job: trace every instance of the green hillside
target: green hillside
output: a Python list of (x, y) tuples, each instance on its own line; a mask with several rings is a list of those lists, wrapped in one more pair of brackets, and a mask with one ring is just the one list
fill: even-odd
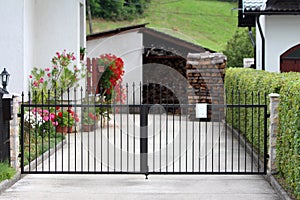
[[(231, 38), (237, 28), (237, 11), (232, 9), (237, 7), (237, 3), (233, 3), (211, 0), (203, 1), (205, 0), (152, 0), (150, 5), (143, 18), (139, 18), (132, 21), (126, 21), (118, 22), (106, 21), (99, 19), (93, 19), (93, 32), (100, 32), (120, 27), (145, 23), (149, 23), (148, 27), (153, 28), (158, 30), (175, 36), (213, 50), (219, 51), (224, 49), (227, 41)], [(89, 30), (88, 26), (86, 30)]]

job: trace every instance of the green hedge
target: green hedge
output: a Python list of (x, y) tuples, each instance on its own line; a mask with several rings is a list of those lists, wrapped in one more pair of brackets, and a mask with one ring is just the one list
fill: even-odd
[[(277, 166), (279, 174), (285, 181), (290, 191), (298, 198), (300, 198), (300, 109), (300, 73), (274, 73), (250, 69), (234, 68), (230, 68), (226, 70), (225, 82), (226, 96), (226, 100), (228, 104), (246, 103), (247, 104), (256, 104), (260, 101), (261, 104), (266, 103), (269, 107), (269, 97), (265, 98), (264, 94), (277, 93), (281, 94), (281, 99), (279, 107), (279, 115), (280, 121), (279, 128), (279, 132), (277, 140)], [(234, 118), (241, 117), (240, 124), (237, 124), (236, 120), (232, 120), (230, 116), (232, 114), (231, 111), (227, 114), (229, 122), (233, 121), (232, 125), (236, 128), (239, 127), (240, 131), (245, 134), (246, 137), (249, 141), (252, 133), (250, 129), (252, 129), (251, 125), (253, 124), (254, 132), (254, 145), (257, 149), (259, 143), (262, 150), (263, 138), (257, 139), (258, 135), (262, 131), (263, 117), (259, 117), (263, 114), (255, 110), (252, 122), (252, 113), (241, 109), (240, 110), (232, 109)], [(257, 128), (260, 123), (260, 130)], [(253, 94), (253, 101), (252, 98), (252, 92)]]

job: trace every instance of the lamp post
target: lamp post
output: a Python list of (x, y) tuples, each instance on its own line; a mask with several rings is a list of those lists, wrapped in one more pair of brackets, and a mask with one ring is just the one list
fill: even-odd
[(7, 91), (6, 87), (8, 84), (10, 75), (6, 70), (6, 68), (4, 68), (4, 69), (0, 75), (1, 82), (3, 87), (3, 90)]

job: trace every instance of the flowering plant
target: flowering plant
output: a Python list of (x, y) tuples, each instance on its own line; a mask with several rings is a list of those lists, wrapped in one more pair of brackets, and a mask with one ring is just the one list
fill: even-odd
[[(54, 120), (57, 125), (57, 126), (64, 127), (72, 127), (74, 125), (75, 121), (78, 122), (79, 120), (78, 116), (70, 107), (66, 110), (62, 110), (57, 113), (54, 118)], [(57, 107), (56, 110), (60, 110), (60, 107)]]
[(96, 120), (97, 122), (98, 118), (96, 114), (93, 114), (93, 112), (90, 112), (87, 110), (86, 109), (83, 113), (83, 124), (90, 125), (96, 124), (95, 123)]
[(105, 95), (107, 100), (111, 100), (116, 90), (118, 91), (117, 95), (122, 92), (122, 88), (120, 92), (120, 85), (122, 81), (122, 77), (124, 74), (124, 63), (122, 59), (121, 58), (111, 54), (101, 54), (100, 57), (99, 61), (99, 65), (104, 66), (105, 71), (103, 73), (100, 80), (100, 86), (102, 94), (100, 95), (104, 96)]
[(57, 122), (54, 121), (55, 115), (55, 114), (50, 111), (46, 109), (36, 108), (33, 109), (29, 111), (26, 111), (24, 115), (25, 129), (29, 131), (30, 133), (30, 130), (36, 131), (41, 135), (45, 135), (42, 133), (50, 131), (51, 133), (52, 128), (57, 125)]
[(73, 53), (67, 53), (65, 49), (62, 53), (56, 51), (56, 55), (51, 59), (52, 67), (43, 69), (34, 67), (29, 76), (30, 80), (30, 85), (33, 91), (37, 91), (37, 93), (33, 96), (33, 100), (40, 103), (43, 99), (47, 100), (48, 95), (47, 90), (48, 90), (52, 93), (50, 94), (53, 98), (55, 89), (59, 92), (63, 91), (64, 92), (69, 88), (73, 87), (78, 85), (78, 81), (85, 76), (84, 70), (83, 66), (79, 69), (75, 63), (76, 59)]

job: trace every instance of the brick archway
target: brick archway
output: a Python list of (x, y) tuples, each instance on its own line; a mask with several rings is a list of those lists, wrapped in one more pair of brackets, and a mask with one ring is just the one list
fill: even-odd
[(289, 49), (280, 56), (280, 72), (300, 72), (300, 44), (297, 45)]
[[(142, 102), (150, 104), (178, 104), (185, 100), (179, 99), (183, 96), (188, 96), (181, 94), (185, 92), (179, 91), (178, 84), (174, 83), (171, 79), (175, 77), (170, 77), (166, 73), (166, 68), (161, 66), (166, 66), (175, 70), (172, 72), (173, 76), (176, 70), (178, 79), (180, 75), (182, 79), (186, 79), (186, 65), (187, 59), (173, 52), (169, 51), (165, 49), (157, 48), (145, 48), (143, 56), (143, 89)], [(158, 79), (155, 84), (147, 81), (151, 80), (156, 80), (159, 76), (159, 81)], [(171, 110), (170, 112), (180, 113), (180, 109)], [(150, 73), (155, 70), (154, 74)], [(174, 87), (177, 89), (172, 89), (170, 88)], [(174, 94), (176, 90), (178, 94)], [(186, 100), (187, 103), (187, 97)]]

